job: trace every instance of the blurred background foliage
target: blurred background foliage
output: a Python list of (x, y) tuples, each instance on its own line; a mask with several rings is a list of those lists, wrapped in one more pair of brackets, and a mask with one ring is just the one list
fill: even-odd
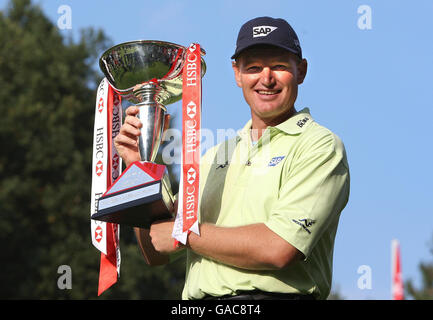
[[(131, 227), (122, 227), (120, 233), (122, 258), (121, 279), (98, 298), (97, 294), (100, 253), (91, 245), (89, 217), (90, 211), (91, 160), (94, 111), (97, 87), (103, 76), (95, 67), (98, 56), (112, 44), (102, 30), (82, 29), (79, 41), (62, 37), (58, 29), (44, 14), (38, 6), (32, 4), (30, 0), (15, 0), (9, 2), (7, 9), (0, 13), (0, 130), (0, 240), (2, 244), (0, 283), (0, 299), (179, 299), (184, 281), (185, 266), (183, 260), (162, 267), (148, 267), (141, 256)], [(69, 265), (72, 271), (72, 290), (60, 290), (56, 284), (60, 275), (57, 271), (60, 265)]]

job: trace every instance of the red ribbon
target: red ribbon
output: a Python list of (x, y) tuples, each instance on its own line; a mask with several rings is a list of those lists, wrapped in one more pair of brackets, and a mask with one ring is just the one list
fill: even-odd
[(201, 53), (199, 44), (192, 44), (186, 51), (182, 77), (183, 81), (182, 104), (182, 159), (183, 181), (183, 202), (183, 232), (188, 231), (197, 220), (197, 216), (199, 200), (200, 154), (201, 106)]

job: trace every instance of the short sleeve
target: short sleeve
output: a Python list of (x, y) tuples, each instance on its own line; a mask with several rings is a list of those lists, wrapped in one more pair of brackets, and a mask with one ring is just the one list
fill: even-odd
[(327, 133), (317, 137), (301, 148), (302, 152), (285, 168), (286, 171), (279, 192), (278, 199), (272, 208), (269, 219), (266, 223), (267, 227), (302, 252), (307, 259), (316, 244), (325, 233), (338, 223), (339, 216), (348, 201), (349, 191), (349, 171), (344, 146), (338, 137), (327, 130)]

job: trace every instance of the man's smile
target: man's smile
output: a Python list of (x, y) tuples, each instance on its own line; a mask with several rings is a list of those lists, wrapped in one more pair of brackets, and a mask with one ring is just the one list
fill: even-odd
[(255, 90), (256, 93), (260, 95), (268, 96), (275, 95), (281, 92), (281, 90)]

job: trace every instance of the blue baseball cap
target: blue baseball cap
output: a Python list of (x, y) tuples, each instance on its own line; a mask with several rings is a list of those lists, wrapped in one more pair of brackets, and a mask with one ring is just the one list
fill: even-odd
[(296, 55), (302, 60), (302, 49), (301, 49), (298, 37), (294, 30), (286, 20), (277, 17), (277, 19), (265, 16), (266, 17), (259, 17), (251, 20), (242, 25), (239, 32), (237, 40), (235, 53), (232, 55), (231, 59), (236, 59), (242, 51), (256, 45), (273, 45), (284, 49)]

